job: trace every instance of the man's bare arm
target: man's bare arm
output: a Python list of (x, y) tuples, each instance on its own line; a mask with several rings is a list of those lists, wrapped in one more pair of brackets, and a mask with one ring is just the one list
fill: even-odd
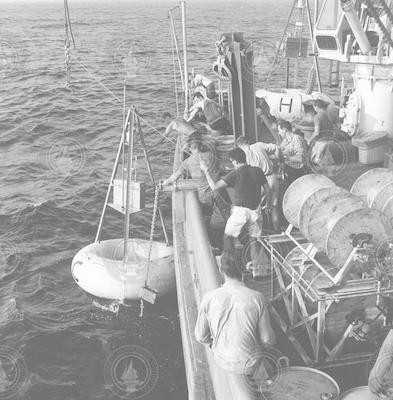
[(212, 342), (212, 340), (209, 323), (207, 317), (205, 309), (205, 304), (206, 298), (204, 298), (201, 303), (194, 332), (196, 338), (198, 342), (209, 345), (210, 346)]
[(200, 108), (198, 104), (194, 105), (190, 110), (190, 114), (186, 121), (187, 122), (189, 122), (193, 120), (198, 112)]
[(161, 184), (164, 186), (166, 186), (171, 184), (181, 177), (180, 176), (184, 173), (180, 170), (179, 170), (174, 173), (167, 179)]

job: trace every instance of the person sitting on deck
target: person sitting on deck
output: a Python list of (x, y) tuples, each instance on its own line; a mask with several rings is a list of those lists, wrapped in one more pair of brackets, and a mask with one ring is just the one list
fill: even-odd
[(206, 118), (206, 122), (213, 132), (215, 136), (230, 134), (232, 129), (231, 125), (224, 115), (220, 105), (214, 101), (210, 99), (206, 98), (200, 93), (196, 92), (193, 97), (194, 103), (190, 110), (190, 115), (187, 120), (187, 122), (192, 122), (199, 111), (203, 111)]
[(279, 187), (279, 182), (277, 177), (273, 171), (273, 164), (266, 152), (264, 143), (255, 143), (250, 145), (248, 138), (242, 136), (237, 139), (237, 145), (245, 152), (248, 165), (261, 168), (268, 182), (270, 190), (270, 195), (272, 210), (272, 223), (273, 227), (277, 232), (279, 229), (280, 220), (278, 207)]
[(278, 131), (282, 139), (280, 145), (268, 144), (264, 145), (267, 152), (275, 152), (275, 158), (283, 160), (283, 166), (287, 187), (296, 179), (305, 174), (305, 167), (307, 151), (307, 146), (305, 140), (300, 136), (293, 133), (291, 124), (288, 121), (282, 120), (278, 122)]
[(370, 373), (368, 380), (369, 391), (374, 394), (376, 399), (393, 399), (393, 330), (390, 330), (381, 347), (376, 361)]
[[(243, 150), (239, 148), (235, 148), (228, 153), (228, 157), (235, 169), (217, 181), (211, 175), (207, 164), (201, 161), (201, 168), (205, 173), (208, 183), (213, 191), (222, 190), (223, 188), (230, 187), (234, 188), (234, 205), (231, 212), (231, 215), (227, 221), (224, 233), (224, 242), (239, 238), (246, 250), (249, 249), (253, 266), (254, 276), (262, 276), (266, 275), (264, 270), (269, 269), (269, 262), (266, 258), (265, 252), (259, 252), (259, 244), (257, 240), (262, 234), (262, 218), (260, 206), (262, 202), (263, 196), (266, 196), (266, 208), (270, 209), (270, 191), (268, 183), (264, 174), (260, 168), (247, 165), (246, 155)], [(258, 261), (262, 258), (262, 262)]]
[(216, 97), (215, 84), (213, 80), (203, 75), (199, 74), (188, 73), (191, 79), (192, 86), (194, 87), (194, 92), (200, 91), (203, 90), (202, 94), (206, 96), (208, 98), (213, 99)]
[(226, 189), (222, 189), (216, 192), (212, 191), (207, 181), (205, 174), (200, 167), (201, 160), (205, 163), (213, 180), (217, 181), (221, 173), (220, 167), (215, 156), (214, 149), (209, 148), (206, 144), (201, 135), (197, 133), (194, 133), (188, 137), (188, 147), (191, 154), (188, 158), (183, 161), (178, 171), (174, 173), (166, 180), (161, 184), (165, 186), (169, 185), (178, 180), (181, 176), (189, 174), (196, 182), (199, 200), (202, 207), (202, 212), (209, 232), (210, 234), (210, 222), (215, 204), (216, 205), (225, 221), (229, 218), (230, 213), (231, 201)]
[(316, 114), (314, 117), (314, 131), (310, 138), (308, 143), (311, 148), (311, 161), (318, 165), (331, 165), (335, 163), (329, 150), (329, 140), (335, 136), (335, 125), (327, 110), (328, 103), (325, 102), (319, 99), (314, 102), (314, 107)]
[(234, 254), (224, 253), (221, 259), (220, 272), (224, 275), (225, 283), (221, 287), (206, 293), (200, 304), (198, 316), (195, 328), (195, 337), (199, 342), (207, 345), (211, 348), (216, 365), (227, 373), (229, 386), (234, 399), (239, 400), (255, 400), (258, 396), (255, 379), (256, 375), (267, 377), (265, 368), (259, 355), (263, 353), (263, 346), (275, 344), (275, 335), (272, 329), (266, 304), (261, 293), (251, 289), (241, 282), (242, 274), (236, 263)]

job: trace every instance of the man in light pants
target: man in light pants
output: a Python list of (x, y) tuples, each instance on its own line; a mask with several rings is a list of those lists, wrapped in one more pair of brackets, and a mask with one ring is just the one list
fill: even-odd
[[(207, 181), (212, 190), (215, 191), (228, 187), (234, 188), (234, 192), (233, 207), (229, 218), (226, 223), (224, 240), (231, 241), (235, 238), (238, 238), (245, 233), (248, 237), (246, 242), (244, 242), (244, 237), (241, 238), (242, 242), (249, 245), (253, 267), (254, 276), (263, 276), (265, 273), (264, 269), (268, 268), (269, 262), (264, 252), (259, 253), (259, 245), (256, 239), (262, 235), (262, 225), (261, 202), (264, 194), (266, 197), (266, 205), (269, 210), (270, 206), (270, 191), (268, 183), (264, 174), (260, 168), (251, 166), (246, 164), (246, 156), (243, 150), (239, 148), (235, 148), (228, 153), (228, 156), (235, 169), (219, 180), (215, 183), (209, 172), (207, 167), (202, 161), (201, 166), (201, 170), (205, 172)], [(263, 260), (263, 265), (257, 260), (260, 255)]]

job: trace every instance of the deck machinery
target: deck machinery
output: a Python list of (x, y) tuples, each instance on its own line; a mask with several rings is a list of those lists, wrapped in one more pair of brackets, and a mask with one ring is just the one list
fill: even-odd
[[(336, 185), (324, 175), (310, 174), (298, 179), (286, 191), (283, 202), (283, 211), (290, 224), (284, 234), (266, 236), (259, 240), (271, 256), (272, 273), (269, 297), (272, 315), (292, 343), (305, 364), (321, 367), (365, 362), (374, 353), (383, 334), (392, 325), (393, 299), (393, 272), (392, 265), (393, 231), (390, 214), (371, 207), (367, 199), (356, 192), (369, 175), (373, 175), (373, 180), (380, 181), (383, 174), (390, 180), (380, 187), (381, 196), (386, 185), (393, 190), (393, 173), (383, 168), (367, 171), (358, 179), (360, 185), (355, 182), (350, 192)], [(287, 244), (288, 252), (282, 253), (283, 243)]]
[[(284, 195), (283, 210), (290, 225), (283, 234), (263, 237), (260, 242), (270, 254), (272, 272), (269, 297), (271, 304), (272, 315), (290, 340), (303, 361), (308, 365), (329, 366), (367, 361), (392, 323), (393, 264), (391, 256), (393, 237), (390, 208), (392, 172), (378, 169), (353, 185), (351, 192), (337, 186), (325, 176), (313, 174), (294, 182)], [(354, 65), (353, 84), (348, 86), (342, 81), (340, 105), (341, 127), (352, 138), (353, 144), (363, 135), (379, 135), (382, 130), (387, 133), (387, 148), (391, 146), (393, 131), (393, 46), (392, 33), (393, 17), (390, 0), (316, 0), (314, 8), (316, 15), (312, 38), (316, 55), (320, 58)], [(379, 208), (372, 206), (379, 202), (366, 194), (371, 191), (380, 193)], [(283, 243), (292, 250), (282, 253)], [(379, 183), (379, 188), (373, 189), (374, 183)], [(310, 8), (307, 0), (303, 5)]]

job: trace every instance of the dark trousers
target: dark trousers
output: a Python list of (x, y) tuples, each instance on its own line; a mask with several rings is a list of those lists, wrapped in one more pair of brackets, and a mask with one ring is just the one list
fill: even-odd
[(287, 187), (293, 182), (297, 179), (304, 175), (305, 175), (305, 171), (303, 167), (299, 169), (296, 169), (286, 165), (284, 170), (286, 178), (285, 180), (286, 182), (286, 187)]

